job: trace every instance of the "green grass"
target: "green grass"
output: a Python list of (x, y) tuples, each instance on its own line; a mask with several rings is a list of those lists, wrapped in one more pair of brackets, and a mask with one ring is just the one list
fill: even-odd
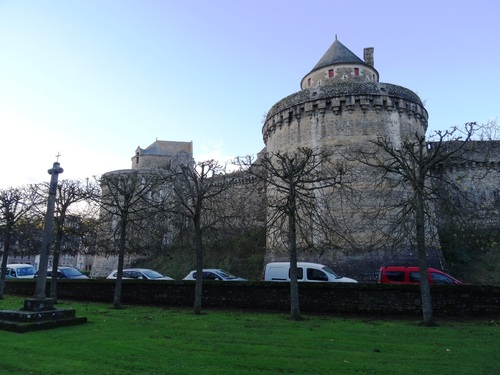
[[(500, 374), (500, 329), (498, 322), (486, 320), (460, 321), (440, 321), (440, 326), (431, 328), (419, 326), (417, 320), (399, 320), (307, 315), (303, 321), (291, 321), (286, 314), (251, 312), (206, 310), (206, 314), (195, 316), (187, 309), (130, 306), (122, 310), (113, 310), (110, 305), (63, 301), (56, 305), (60, 308), (75, 308), (78, 316), (86, 316), (90, 322), (82, 325), (20, 334), (0, 331), (0, 374), (73, 374), (121, 374), (232, 374), (438, 374), (442, 375), (475, 374)], [(7, 295), (0, 303), (0, 310), (16, 310), (22, 307), (23, 299)]]

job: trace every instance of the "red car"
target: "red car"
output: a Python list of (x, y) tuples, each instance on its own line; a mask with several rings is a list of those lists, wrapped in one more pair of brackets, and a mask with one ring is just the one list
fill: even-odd
[[(378, 283), (408, 284), (420, 284), (420, 278), (419, 267), (409, 266), (389, 266), (387, 267), (381, 267), (379, 272)], [(439, 270), (432, 268), (428, 268), (428, 275), (430, 284), (442, 285), (449, 284), (463, 284), (462, 282), (447, 274)]]

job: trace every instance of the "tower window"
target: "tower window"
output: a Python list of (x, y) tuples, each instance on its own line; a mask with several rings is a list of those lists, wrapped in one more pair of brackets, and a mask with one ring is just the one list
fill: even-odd
[(334, 71), (333, 69), (329, 69), (328, 74), (329, 77), (332, 78), (334, 77)]
[(311, 78), (308, 78), (308, 82), (307, 80), (308, 83), (308, 86), (311, 86)]
[(355, 76), (359, 76), (359, 68), (354, 68), (354, 74)]

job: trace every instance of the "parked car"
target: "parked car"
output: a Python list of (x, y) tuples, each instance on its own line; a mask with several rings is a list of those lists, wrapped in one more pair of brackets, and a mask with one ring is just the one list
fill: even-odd
[[(59, 279), (89, 279), (89, 277), (88, 277), (82, 273), (77, 269), (72, 267), (68, 267), (63, 266), (59, 267), (58, 266), (57, 277)], [(47, 271), (47, 278), (52, 278), (52, 269), (51, 269)], [(38, 270), (35, 276), (36, 278), (38, 275)]]
[[(124, 269), (122, 277), (124, 279), (134, 279), (155, 280), (173, 280), (173, 278), (163, 275), (156, 271), (150, 269), (138, 268), (133, 268), (129, 269)], [(116, 279), (118, 270), (115, 270), (108, 275), (107, 279)]]
[[(322, 264), (306, 262), (297, 262), (297, 279), (301, 282), (341, 282), (356, 283), (357, 281), (353, 279), (337, 275), (335, 272), (328, 267)], [(290, 262), (273, 262), (267, 264), (264, 271), (263, 278), (264, 281), (290, 282)]]
[[(388, 266), (386, 267), (381, 267), (379, 272), (378, 281), (380, 283), (407, 284), (420, 284), (420, 278), (419, 267), (413, 266)], [(430, 284), (463, 284), (462, 282), (451, 276), (439, 270), (432, 268), (428, 268), (428, 275)]]
[[(230, 281), (246, 281), (246, 279), (239, 277), (235, 276), (228, 272), (221, 269), (203, 269), (203, 273), (202, 278), (204, 280)], [(189, 272), (189, 274), (182, 280), (196, 280), (196, 276), (197, 274), (196, 270), (194, 270)]]
[(6, 278), (34, 278), (36, 271), (36, 270), (32, 265), (28, 264), (8, 264), (6, 267)]

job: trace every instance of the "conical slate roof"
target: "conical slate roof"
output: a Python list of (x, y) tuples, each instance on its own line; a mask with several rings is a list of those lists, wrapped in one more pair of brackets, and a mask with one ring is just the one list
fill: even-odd
[(363, 60), (358, 57), (340, 42), (336, 38), (334, 42), (315, 66), (311, 71), (311, 72), (321, 68), (335, 64), (344, 63), (356, 63), (365, 64)]

